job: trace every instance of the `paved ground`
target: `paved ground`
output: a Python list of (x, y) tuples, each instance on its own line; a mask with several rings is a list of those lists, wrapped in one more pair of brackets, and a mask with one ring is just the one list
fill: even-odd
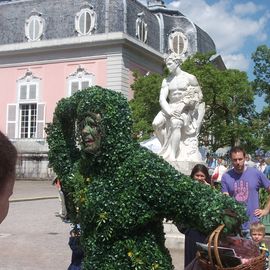
[[(69, 224), (62, 222), (60, 218), (56, 216), (60, 208), (57, 189), (48, 181), (17, 181), (15, 185), (14, 193), (11, 199), (10, 208), (8, 216), (0, 226), (0, 270), (66, 270), (70, 262), (71, 254), (68, 244), (69, 231), (71, 229)], [(174, 265), (176, 270), (183, 270), (183, 235), (178, 234), (175, 228), (169, 224), (165, 224), (166, 231), (169, 232), (166, 243), (171, 253)], [(270, 245), (270, 237), (269, 234), (266, 238), (267, 245)]]
[[(32, 182), (18, 181), (15, 185), (14, 194), (11, 199), (16, 200), (10, 203), (10, 208), (8, 216), (0, 226), (0, 237), (1, 249), (0, 270), (66, 270), (69, 264), (71, 256), (71, 252), (67, 243), (70, 229), (70, 225), (62, 222), (60, 218), (56, 217), (60, 204), (57, 198), (57, 189), (53, 187), (49, 181), (39, 182)], [(21, 198), (27, 199), (32, 198), (37, 200), (20, 201)], [(47, 197), (55, 199), (41, 199)]]
[[(66, 270), (69, 264), (71, 256), (71, 252), (68, 245), (68, 241), (70, 225), (62, 222), (60, 218), (56, 216), (60, 208), (60, 203), (57, 197), (58, 195), (57, 189), (48, 181), (17, 181), (15, 185), (14, 193), (11, 199), (10, 208), (8, 216), (0, 226), (0, 270)], [(167, 240), (167, 244), (171, 246), (171, 254), (177, 270), (183, 270), (182, 264), (183, 252), (182, 248), (178, 249), (178, 243), (171, 244)], [(179, 247), (183, 244), (183, 238), (180, 237)]]

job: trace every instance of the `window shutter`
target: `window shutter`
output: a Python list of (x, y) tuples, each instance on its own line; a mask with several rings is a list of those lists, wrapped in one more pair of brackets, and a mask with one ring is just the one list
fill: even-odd
[(32, 19), (29, 24), (29, 36), (31, 40), (34, 40), (34, 22)]
[(86, 34), (84, 32), (84, 25), (85, 19), (84, 18), (84, 14), (82, 14), (79, 18), (79, 29), (82, 34)]
[(81, 89), (83, 89), (88, 88), (90, 83), (88, 82), (90, 81), (82, 81), (81, 85)]
[(175, 53), (180, 54), (183, 52), (184, 48), (184, 42), (183, 38), (179, 35), (176, 35), (173, 39), (173, 49)]
[(36, 92), (37, 92), (36, 89), (36, 87), (37, 89), (36, 84), (31, 84), (29, 90), (29, 99), (36, 99), (36, 95), (37, 97)]
[(44, 138), (44, 134), (45, 118), (45, 104), (39, 103), (38, 102), (37, 113), (37, 139), (42, 139)]
[(7, 136), (12, 139), (16, 138), (16, 104), (8, 104), (7, 107)]
[(33, 38), (34, 40), (38, 39), (39, 35), (39, 30), (40, 26), (38, 21), (36, 18), (34, 21), (34, 37)]
[(89, 12), (86, 12), (85, 17), (85, 25), (86, 29), (85, 30), (85, 34), (89, 33), (90, 32), (91, 24), (91, 16)]
[(25, 85), (21, 85), (20, 88), (20, 99), (23, 100), (27, 99), (27, 86)]
[(71, 95), (72, 95), (79, 90), (79, 82), (75, 81), (73, 82), (71, 82)]

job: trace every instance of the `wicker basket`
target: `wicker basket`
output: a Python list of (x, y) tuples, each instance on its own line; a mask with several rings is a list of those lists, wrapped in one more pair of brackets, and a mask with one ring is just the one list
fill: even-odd
[[(224, 225), (220, 225), (218, 228), (213, 231), (209, 238), (208, 243), (208, 251), (209, 261), (201, 257), (199, 251), (198, 254), (198, 261), (200, 266), (202, 270), (264, 270), (265, 268), (265, 253), (263, 253), (259, 256), (251, 260), (247, 263), (239, 265), (235, 267), (224, 268), (220, 259), (219, 253), (218, 250), (218, 243), (219, 235), (222, 230), (224, 227)], [(213, 261), (211, 250), (211, 244), (214, 248), (214, 252), (215, 260), (217, 264), (214, 264), (214, 259)]]

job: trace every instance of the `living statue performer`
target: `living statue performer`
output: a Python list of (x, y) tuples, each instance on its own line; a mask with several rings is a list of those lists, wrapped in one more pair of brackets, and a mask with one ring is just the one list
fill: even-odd
[(163, 80), (161, 88), (159, 102), (160, 100), (161, 111), (158, 113), (153, 122), (153, 126), (155, 133), (161, 144), (161, 150), (159, 154), (167, 161), (186, 161), (201, 162), (202, 158), (198, 148), (198, 137), (205, 110), (205, 103), (201, 101), (203, 96), (201, 89), (195, 76), (180, 69), (181, 59), (176, 53), (170, 53), (165, 60), (166, 65), (170, 72), (169, 76)]
[[(131, 136), (132, 121), (128, 103), (122, 94), (96, 86), (77, 92), (72, 96), (59, 101), (54, 114), (53, 122), (48, 126), (47, 131), (49, 147), (49, 161), (55, 172), (62, 181), (65, 192), (69, 218), (73, 224), (81, 224), (81, 240), (85, 256), (83, 263), (83, 270), (125, 270), (140, 269), (144, 270), (157, 269), (169, 270), (174, 269), (170, 255), (164, 244), (163, 220), (167, 219), (187, 227), (195, 228), (206, 234), (210, 232), (220, 224), (225, 223), (228, 232), (238, 222), (242, 223), (245, 219), (245, 210), (231, 198), (220, 193), (181, 174), (160, 157), (139, 145)], [(224, 209), (231, 209), (238, 217), (231, 217)]]

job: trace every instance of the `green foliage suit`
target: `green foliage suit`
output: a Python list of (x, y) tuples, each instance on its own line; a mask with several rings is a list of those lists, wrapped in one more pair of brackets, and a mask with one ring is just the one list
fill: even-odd
[[(181, 224), (195, 228), (206, 234), (210, 232), (219, 224), (227, 222), (223, 209), (231, 209), (239, 214), (241, 223), (245, 218), (245, 210), (230, 198), (181, 174), (161, 158), (147, 150), (140, 147), (138, 143), (133, 141), (131, 134), (132, 121), (127, 101), (120, 93), (98, 87), (93, 87), (77, 93), (69, 98), (63, 99), (59, 102), (55, 111), (53, 123), (48, 126), (47, 131), (50, 150), (49, 157), (50, 163), (57, 175), (62, 179), (67, 199), (70, 218), (73, 223), (80, 223), (82, 230), (82, 242), (85, 253), (83, 269), (92, 270), (168, 269), (173, 269), (170, 255), (164, 244), (165, 240), (162, 223), (165, 218)], [(84, 153), (77, 144), (80, 135), (77, 129), (77, 123), (84, 119), (90, 112), (100, 114), (101, 118), (100, 126), (101, 138), (100, 150), (94, 154)]]

